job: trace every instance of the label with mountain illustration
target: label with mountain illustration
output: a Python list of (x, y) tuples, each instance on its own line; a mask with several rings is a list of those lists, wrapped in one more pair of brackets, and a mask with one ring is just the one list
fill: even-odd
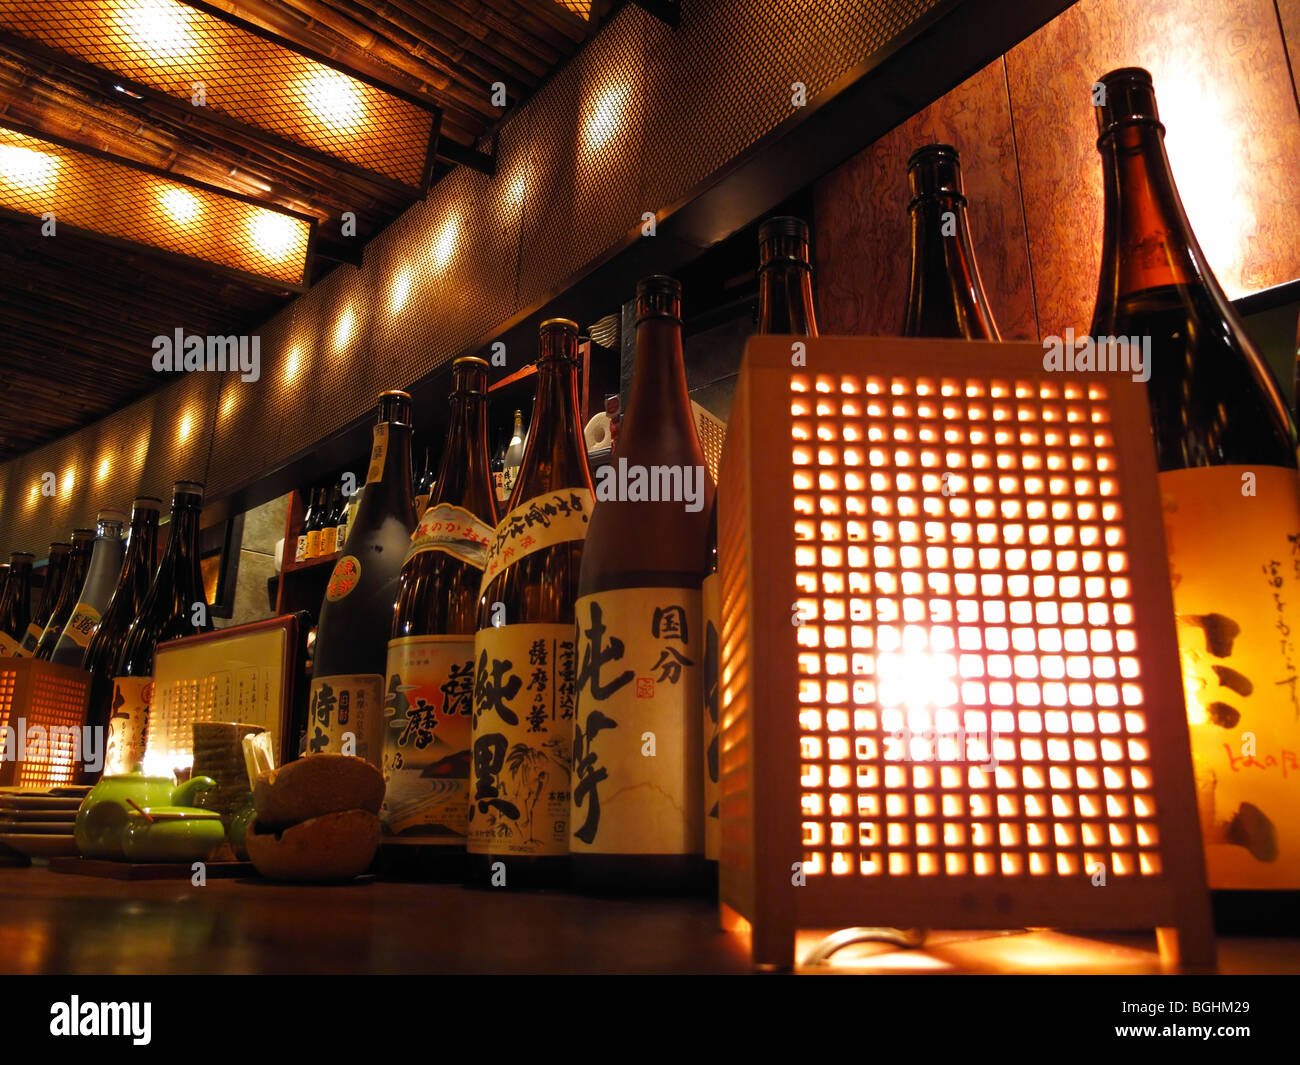
[(1210, 886), (1217, 889), (1300, 889), (1300, 486), (1296, 470), (1263, 466), (1228, 466), (1163, 472), (1159, 475), (1200, 817)]
[(474, 677), (474, 637), (457, 635), (429, 635), (393, 639), (388, 646), (383, 765), (386, 789), (380, 816), (386, 836), (401, 842), (464, 845), (466, 836)]
[(569, 853), (570, 770), (574, 708), (575, 634), (573, 625), (538, 623), (487, 627), (476, 633), (469, 809), (469, 848), (470, 853), (525, 857), (557, 856)]
[(571, 847), (573, 854), (703, 854), (704, 829), (701, 710), (703, 629), (700, 590), (675, 588), (634, 588), (600, 592), (577, 600), (578, 670), (573, 774)]

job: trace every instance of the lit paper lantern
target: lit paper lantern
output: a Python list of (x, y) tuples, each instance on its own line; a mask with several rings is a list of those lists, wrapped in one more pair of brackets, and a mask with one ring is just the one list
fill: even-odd
[(750, 927), (754, 963), (790, 966), (796, 930), (861, 926), (956, 928), (1035, 927), (1156, 929), (1166, 964), (1212, 965), (1214, 953), (1153, 454), (1143, 385), (1120, 373), (1050, 373), (1038, 345), (919, 340), (761, 337), (750, 341), (732, 409), (721, 473), (719, 543), (723, 603), (720, 896), (724, 928)]

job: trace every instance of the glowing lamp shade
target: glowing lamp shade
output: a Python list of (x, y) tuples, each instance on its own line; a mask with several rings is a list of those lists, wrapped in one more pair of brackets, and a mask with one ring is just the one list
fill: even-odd
[(95, 753), (82, 750), (82, 725), (85, 719), (88, 694), (88, 675), (81, 670), (29, 658), (5, 658), (0, 662), (0, 786), (40, 789), (76, 782), (85, 757)]
[(956, 928), (1048, 926), (1157, 929), (1165, 963), (1210, 964), (1213, 946), (1153, 455), (1143, 386), (1120, 374), (1052, 374), (1036, 345), (848, 338), (806, 341), (806, 362), (793, 366), (789, 339), (763, 336), (749, 341), (720, 468), (719, 544), (723, 610), (720, 659), (720, 893), (725, 927), (749, 926), (755, 963), (790, 966), (798, 929), (854, 926)]

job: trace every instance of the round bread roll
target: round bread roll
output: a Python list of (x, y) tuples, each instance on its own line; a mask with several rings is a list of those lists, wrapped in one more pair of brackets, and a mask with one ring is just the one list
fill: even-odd
[(268, 829), (255, 819), (249, 826), (245, 838), (245, 846), (250, 860), (261, 875), (273, 880), (322, 882), (350, 880), (365, 872), (373, 860), (380, 842), (380, 822), (373, 813), (356, 809), (326, 814), (279, 831)]
[(377, 815), (383, 800), (385, 787), (382, 774), (375, 766), (360, 758), (336, 754), (319, 754), (307, 756), (278, 768), (262, 772), (254, 785), (254, 800), (258, 822), (270, 829), (281, 829), (326, 814), (350, 810), (364, 810)]

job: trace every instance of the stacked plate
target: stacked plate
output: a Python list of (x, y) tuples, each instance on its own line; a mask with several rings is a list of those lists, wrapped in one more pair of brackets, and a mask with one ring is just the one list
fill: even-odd
[(73, 836), (76, 814), (85, 796), (90, 790), (89, 786), (66, 785), (42, 791), (16, 788), (0, 788), (0, 844), (31, 858), (75, 856), (78, 852)]

